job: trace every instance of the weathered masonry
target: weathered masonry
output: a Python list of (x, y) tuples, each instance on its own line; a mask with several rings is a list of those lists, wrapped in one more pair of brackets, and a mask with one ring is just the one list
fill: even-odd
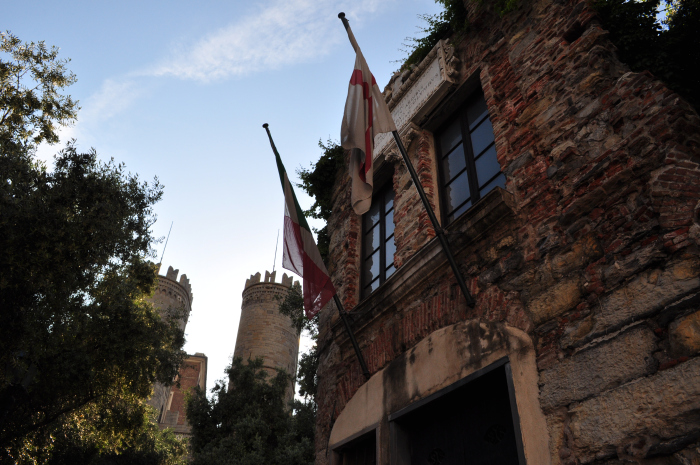
[[(259, 272), (247, 279), (242, 296), (241, 314), (233, 357), (241, 357), (244, 361), (258, 357), (263, 357), (264, 368), (268, 373), (270, 377), (274, 377), (280, 368), (295, 377), (298, 359), (299, 343), (299, 335), (293, 325), (291, 318), (278, 312), (279, 304), (286, 296), (293, 284), (293, 278), (283, 274), (281, 283), (276, 283), (276, 270), (271, 273), (266, 271), (263, 283)], [(292, 380), (286, 395), (286, 401), (291, 402), (294, 397), (294, 380)]]
[(632, 73), (618, 58), (588, 3), (563, 0), (522, 1), (517, 9), (500, 18), (486, 2), (466, 2), (471, 29), (458, 43), (440, 42), (419, 66), (393, 77), (384, 93), (418, 175), (448, 236), (477, 306), (468, 309), (393, 141), (388, 137), (377, 138), (374, 207), (361, 218), (351, 212), (348, 174), (339, 173), (335, 184), (329, 268), (343, 303), (353, 316), (353, 327), (372, 376), (366, 381), (334, 308), (327, 308), (321, 313), (319, 344), (320, 357), (316, 448), (318, 464), (619, 464), (623, 463), (690, 464), (700, 461), (700, 117), (688, 104), (647, 73)]

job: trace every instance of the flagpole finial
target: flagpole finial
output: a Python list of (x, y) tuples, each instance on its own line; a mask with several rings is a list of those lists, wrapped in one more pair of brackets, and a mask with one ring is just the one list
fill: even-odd
[(267, 129), (269, 125), (267, 124), (269, 123), (265, 123), (261, 126), (266, 129)]
[(345, 16), (345, 14), (344, 12), (340, 12), (338, 15), (338, 16), (341, 20), (342, 21), (345, 28), (348, 29), (349, 27), (349, 23)]

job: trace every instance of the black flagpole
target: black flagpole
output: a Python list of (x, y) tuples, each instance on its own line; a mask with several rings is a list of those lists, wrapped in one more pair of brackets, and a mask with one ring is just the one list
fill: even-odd
[(344, 308), (336, 292), (333, 297), (346, 330), (349, 336), (355, 351), (364, 375), (367, 380), (371, 377), (365, 361), (358, 344), (348, 320), (347, 313)]
[(439, 224), (417, 175), (399, 136), (398, 131), (393, 131), (392, 133), (413, 181), (415, 185), (438, 237), (442, 245), (443, 250), (457, 280), (468, 306), (474, 308), (475, 302), (469, 291), (452, 253), (446, 236), (443, 229)]
[[(456, 278), (467, 303), (469, 307), (474, 308), (475, 302), (469, 291), (452, 253), (446, 236), (435, 215), (424, 191), (422, 185), (399, 136), (398, 131), (393, 131), (392, 134), (416, 188), (432, 223), (434, 229), (441, 243), (444, 252)], [(346, 30), (350, 29), (349, 23), (342, 11), (338, 16), (341, 20)]]
[[(336, 292), (333, 297), (341, 319), (342, 320), (360, 364), (360, 366), (366, 379), (370, 379), (370, 374), (363, 356), (348, 320), (347, 314)], [(266, 122), (263, 126), (267, 133), (274, 153), (277, 154), (276, 148), (272, 139), (268, 124)]]

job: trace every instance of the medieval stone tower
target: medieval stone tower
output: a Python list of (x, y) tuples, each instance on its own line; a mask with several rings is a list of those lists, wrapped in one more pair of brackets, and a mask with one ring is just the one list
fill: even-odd
[[(293, 279), (284, 274), (281, 283), (275, 283), (276, 272), (270, 273), (266, 271), (264, 282), (260, 282), (261, 274), (257, 273), (246, 280), (243, 296), (240, 322), (235, 346), (234, 357), (240, 357), (246, 360), (250, 358), (262, 357), (264, 361), (264, 366), (271, 376), (275, 375), (278, 368), (284, 370), (295, 377), (299, 347), (299, 336), (293, 326), (290, 318), (279, 313), (278, 309), (280, 302), (286, 295), (292, 285)], [(294, 391), (293, 383), (287, 394), (288, 400), (293, 399)]]
[[(163, 318), (173, 318), (177, 319), (180, 329), (185, 330), (191, 310), (193, 296), (189, 280), (184, 273), (177, 281), (179, 271), (170, 266), (165, 276), (159, 274), (156, 289), (150, 300)], [(157, 382), (154, 386), (154, 392), (148, 403), (159, 411), (158, 423), (162, 424), (168, 422), (168, 414), (173, 396), (172, 386), (165, 386)]]
[(191, 311), (191, 306), (193, 298), (190, 282), (186, 274), (182, 274), (178, 282), (177, 278), (179, 271), (170, 266), (165, 276), (159, 275), (157, 286), (156, 290), (151, 300), (155, 307), (159, 309), (161, 315), (166, 314), (171, 317), (176, 316), (179, 321), (180, 328), (184, 331), (186, 325)]

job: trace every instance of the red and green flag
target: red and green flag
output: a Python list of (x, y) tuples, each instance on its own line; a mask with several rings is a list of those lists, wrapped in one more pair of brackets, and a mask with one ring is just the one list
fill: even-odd
[(276, 160), (285, 199), (285, 210), (283, 244), (283, 267), (295, 273), (303, 278), (303, 291), (304, 307), (307, 318), (312, 319), (336, 293), (330, 278), (303, 212), (299, 205), (283, 164), (274, 144), (269, 130), (266, 123), (264, 126), (267, 131)]

